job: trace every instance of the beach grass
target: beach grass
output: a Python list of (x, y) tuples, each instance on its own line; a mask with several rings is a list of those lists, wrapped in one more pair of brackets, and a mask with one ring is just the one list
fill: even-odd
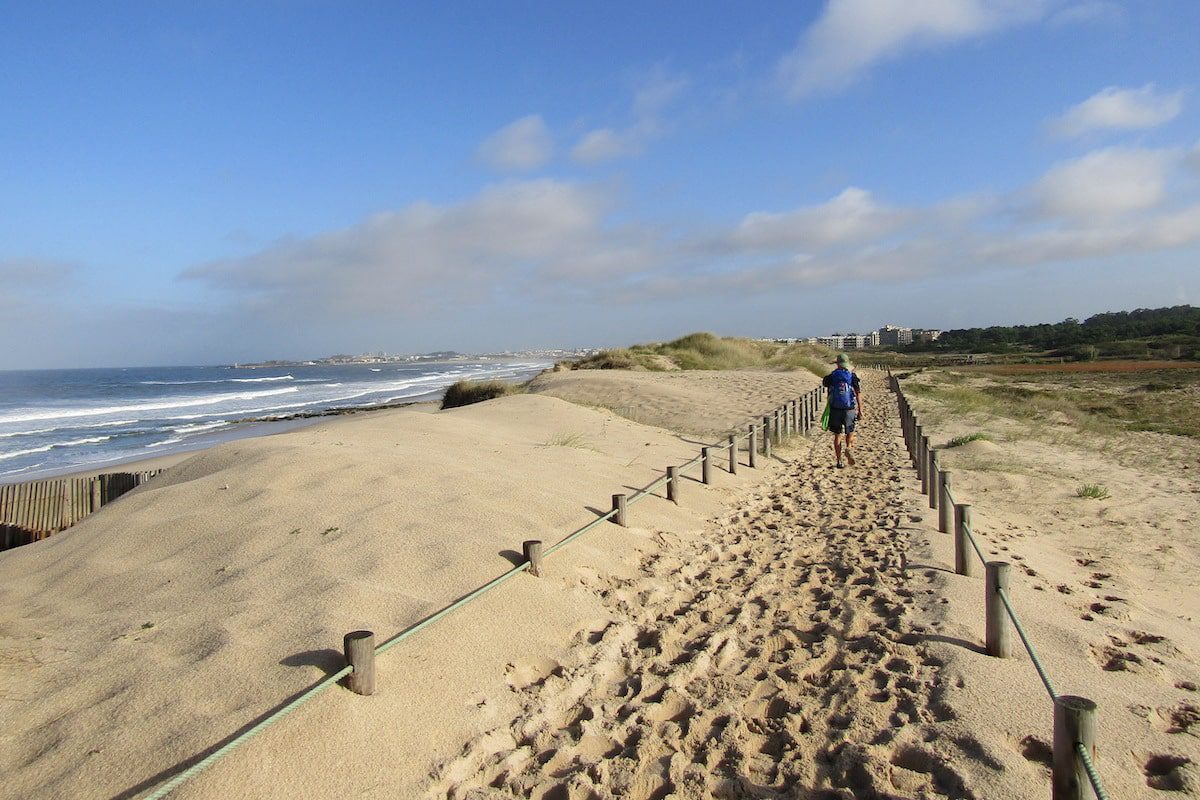
[(567, 447), (581, 449), (596, 450), (580, 433), (559, 432), (553, 435), (539, 446), (546, 447)]
[(518, 387), (499, 381), (472, 381), (460, 380), (449, 387), (444, 394), (441, 408), (444, 410), (473, 404), (518, 392)]
[(1076, 492), (1076, 496), (1085, 499), (1095, 499), (1100, 500), (1107, 499), (1111, 496), (1108, 490), (1104, 485), (1098, 484), (1084, 484), (1079, 487)]
[(973, 433), (960, 436), (951, 439), (946, 446), (948, 448), (953, 448), (962, 446), (974, 441), (985, 440), (990, 441), (991, 437), (987, 434), (982, 432), (975, 432)]
[(1103, 436), (1111, 436), (1124, 431), (1144, 431), (1200, 438), (1200, 370), (1175, 369), (1166, 374), (1119, 372), (1110, 373), (1046, 372), (1031, 376), (983, 375), (977, 372), (968, 375), (944, 371), (925, 371), (905, 382), (905, 391), (914, 396), (935, 400), (956, 416), (978, 413), (1034, 422), (1040, 425), (1064, 422), (1081, 431)]
[(571, 369), (642, 369), (651, 371), (758, 369), (805, 369), (822, 376), (830, 372), (834, 351), (815, 345), (754, 340), (734, 337), (722, 337), (706, 332), (698, 332), (664, 343), (639, 344), (624, 348), (603, 351), (571, 364)]

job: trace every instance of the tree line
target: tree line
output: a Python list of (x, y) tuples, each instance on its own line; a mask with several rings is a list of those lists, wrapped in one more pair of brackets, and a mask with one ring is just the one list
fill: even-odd
[[(936, 342), (912, 344), (901, 349), (908, 351), (984, 352), (997, 353), (1017, 351), (1058, 351), (1056, 355), (1086, 356), (1107, 355), (1166, 355), (1170, 357), (1196, 357), (1200, 343), (1200, 309), (1186, 304), (1171, 307), (1100, 313), (1081, 321), (1071, 317), (1058, 323), (959, 329), (944, 331)], [(1159, 352), (1164, 346), (1170, 352)]]

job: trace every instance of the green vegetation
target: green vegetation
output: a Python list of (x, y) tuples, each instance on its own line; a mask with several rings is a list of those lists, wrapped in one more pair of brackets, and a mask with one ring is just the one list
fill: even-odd
[(806, 369), (822, 377), (830, 371), (834, 352), (827, 348), (804, 344), (790, 344), (731, 337), (721, 337), (704, 332), (691, 334), (669, 342), (636, 345), (626, 348), (603, 351), (572, 364), (572, 369), (643, 369), (653, 371), (692, 370), (720, 370), (750, 368)]
[(463, 380), (455, 383), (448, 388), (444, 395), (441, 408), (446, 409), (464, 406), (511, 394), (517, 392), (517, 386), (499, 381), (483, 381), (475, 382)]
[(1081, 498), (1102, 500), (1110, 497), (1110, 494), (1105, 486), (1098, 484), (1084, 484), (1077, 489), (1076, 496)]
[(986, 440), (990, 441), (991, 437), (982, 432), (975, 432), (970, 434), (957, 437), (949, 441), (945, 447), (950, 448), (959, 447), (974, 441), (982, 440)]
[(337, 532), (341, 529), (338, 527), (330, 527), (322, 531), (321, 535), (324, 536)]
[(927, 397), (943, 404), (956, 415), (982, 413), (1034, 421), (1043, 427), (1065, 422), (1081, 430), (1104, 435), (1125, 431), (1147, 431), (1200, 438), (1200, 369), (1173, 369), (1169, 370), (1134, 372), (1040, 372), (1034, 375), (1006, 376), (973, 372), (967, 374), (938, 371), (926, 371), (903, 383), (905, 392), (916, 397)]
[(141, 627), (143, 630), (147, 630), (153, 628), (156, 624), (153, 622), (144, 622)]
[(1040, 353), (1049, 357), (1083, 361), (1110, 358), (1200, 359), (1200, 307), (1182, 306), (1097, 314), (1081, 322), (1071, 317), (1057, 324), (1045, 324), (945, 330), (936, 342), (918, 343), (903, 348), (905, 352)]

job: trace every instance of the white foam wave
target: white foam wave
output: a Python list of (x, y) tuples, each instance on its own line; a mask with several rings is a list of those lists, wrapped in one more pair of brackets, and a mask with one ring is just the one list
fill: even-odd
[(53, 449), (63, 448), (97, 443), (109, 440), (112, 437), (106, 436), (91, 437), (64, 442), (46, 445), (41, 447), (15, 451), (8, 453), (0, 453), (0, 460), (5, 460), (25, 455), (49, 451)]
[(180, 438), (171, 438), (158, 442), (152, 443), (145, 446), (147, 449), (159, 447), (165, 445), (181, 442), (183, 440)]
[(225, 383), (229, 382), (238, 383), (249, 383), (268, 382), (290, 380), (294, 380), (293, 376), (287, 375), (285, 376), (275, 376), (256, 378), (246, 378), (238, 379), (234, 378), (224, 379), (204, 379), (177, 381), (157, 381), (153, 380), (138, 382), (142, 385), (185, 385), (204, 384)]
[(172, 433), (185, 435), (192, 434), (214, 429), (229, 424), (224, 420), (214, 422), (188, 425), (171, 428)]
[(91, 429), (98, 428), (108, 428), (125, 426), (135, 424), (140, 420), (121, 420), (109, 422), (75, 425), (58, 426), (24, 431), (19, 431), (0, 433), (0, 438), (9, 438), (13, 437), (35, 435), (62, 430)]
[(139, 403), (130, 405), (36, 411), (0, 416), (0, 423), (19, 422), (74, 418), (141, 411), (150, 411), (211, 405), (230, 402), (251, 400), (263, 397), (290, 393), (298, 391), (294, 386), (256, 392), (240, 392), (226, 393), (204, 397), (190, 397), (166, 398), (157, 402)]

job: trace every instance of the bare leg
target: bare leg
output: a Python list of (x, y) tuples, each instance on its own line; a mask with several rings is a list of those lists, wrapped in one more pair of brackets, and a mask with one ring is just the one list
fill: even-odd
[(855, 462), (852, 452), (853, 433), (847, 433), (846, 436), (845, 452), (848, 463), (852, 466), (856, 463)]
[(836, 460), (838, 464), (842, 464), (842, 443), (841, 434), (834, 433), (834, 447)]

